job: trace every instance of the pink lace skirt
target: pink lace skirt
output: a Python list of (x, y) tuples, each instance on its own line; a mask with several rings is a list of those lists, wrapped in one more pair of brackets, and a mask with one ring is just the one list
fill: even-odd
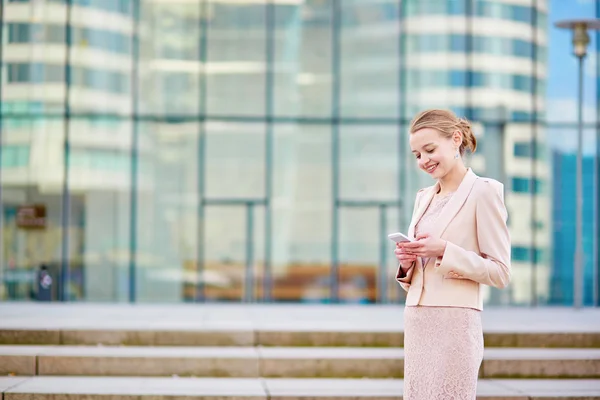
[(483, 356), (483, 336), (480, 310), (466, 308), (444, 307), (406, 306), (404, 314), (404, 400), (475, 400), (478, 374)]

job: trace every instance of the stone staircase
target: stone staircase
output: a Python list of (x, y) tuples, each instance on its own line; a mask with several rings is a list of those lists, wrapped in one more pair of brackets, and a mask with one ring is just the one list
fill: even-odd
[[(297, 306), (279, 307), (257, 306), (213, 307), (209, 314), (187, 307), (173, 306), (172, 313), (166, 308), (119, 306), (100, 308), (92, 306), (22, 306), (23, 314), (0, 304), (0, 391), (3, 400), (67, 400), (246, 399), (401, 399), (403, 370), (402, 327), (396, 319), (401, 318), (402, 308), (360, 308)], [(478, 390), (479, 399), (586, 399), (600, 399), (600, 309), (578, 314), (571, 310), (553, 312), (533, 310), (525, 311), (493, 310), (490, 324), (484, 318), (484, 337), (486, 345)], [(361, 315), (356, 321), (346, 320), (354, 312)]]

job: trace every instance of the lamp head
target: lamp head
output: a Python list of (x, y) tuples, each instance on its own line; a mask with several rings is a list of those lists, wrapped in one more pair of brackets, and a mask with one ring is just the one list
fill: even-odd
[(587, 55), (587, 48), (590, 41), (589, 35), (587, 31), (587, 25), (583, 22), (578, 23), (574, 24), (573, 29), (573, 36), (572, 40), (573, 46), (573, 52), (576, 57), (582, 58)]
[(564, 20), (556, 22), (555, 26), (562, 29), (567, 29), (572, 31), (572, 35), (573, 53), (576, 57), (581, 58), (585, 57), (587, 54), (587, 47), (591, 41), (588, 32), (590, 30), (600, 30), (600, 19), (577, 19), (575, 20)]

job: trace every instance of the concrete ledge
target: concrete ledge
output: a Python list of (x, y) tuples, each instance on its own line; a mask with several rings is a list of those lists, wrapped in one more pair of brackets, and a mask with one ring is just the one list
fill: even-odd
[(486, 347), (513, 347), (536, 348), (600, 348), (600, 332), (509, 332), (484, 332), (484, 339)]
[(4, 329), (0, 327), (0, 345), (55, 345), (60, 344), (60, 330), (54, 329)]
[(403, 351), (400, 347), (395, 349), (385, 348), (292, 348), (265, 348), (259, 348), (261, 377), (270, 377), (319, 378), (401, 378), (403, 374), (404, 363)]
[(509, 348), (505, 349), (497, 348), (489, 348), (484, 350), (484, 357), (479, 377), (489, 378), (600, 378), (600, 350), (596, 349), (537, 349)]
[[(156, 400), (160, 399), (195, 400), (200, 398), (214, 400), (301, 400), (381, 399), (398, 400), (402, 398), (403, 384), (402, 380), (392, 379), (242, 379), (220, 378), (110, 378), (52, 377), (35, 377), (29, 379), (17, 381), (12, 378), (0, 378), (0, 386), (4, 391), (4, 400), (56, 400), (60, 399), (79, 400), (135, 400)], [(477, 399), (496, 400), (600, 400), (600, 380), (479, 380)]]
[[(4, 329), (0, 328), (0, 345), (99, 345), (156, 346), (259, 346), (274, 347), (278, 346), (289, 347), (403, 347), (403, 331), (376, 332), (370, 331), (326, 331), (318, 330), (312, 331), (240, 330), (236, 329), (230, 330), (197, 329), (193, 330), (130, 330), (82, 329), (54, 330)], [(504, 348), (593, 348), (600, 349), (600, 332), (590, 332), (586, 333), (568, 332), (546, 333), (484, 332), (484, 340), (487, 348), (499, 347)]]
[(254, 332), (234, 330), (230, 331), (196, 330), (174, 330), (170, 331), (162, 330), (130, 330), (126, 331), (114, 330), (66, 330), (61, 332), (61, 344), (68, 345), (94, 345), (98, 344), (109, 345), (150, 346), (250, 346), (254, 344)]
[(403, 331), (381, 332), (357, 331), (289, 331), (265, 330), (260, 330), (256, 332), (256, 344), (263, 346), (299, 346), (303, 347), (314, 346), (356, 346), (365, 347), (399, 347), (403, 345)]
[(0, 375), (8, 375), (12, 374), (17, 375), (36, 375), (36, 356), (0, 355)]
[[(303, 348), (299, 347), (160, 347), (140, 346), (136, 347), (118, 346), (0, 346), (0, 360), (6, 359), (11, 372), (23, 375), (82, 376), (149, 376), (244, 377), (342, 378), (399, 378), (403, 377), (404, 353), (402, 348), (324, 347)], [(480, 376), (486, 378), (600, 378), (600, 349), (485, 349)]]
[[(0, 345), (99, 345), (156, 346), (249, 346), (256, 345), (270, 347), (282, 346), (287, 347), (403, 347), (403, 331), (380, 332), (360, 331), (297, 331), (245, 330), (217, 331), (201, 329), (195, 330), (106, 330), (100, 329), (70, 330), (4, 330), (0, 327)], [(520, 347), (525, 348), (600, 348), (600, 333), (571, 333), (567, 332), (555, 333), (496, 333), (484, 332), (484, 340), (487, 348), (499, 347), (504, 348)]]

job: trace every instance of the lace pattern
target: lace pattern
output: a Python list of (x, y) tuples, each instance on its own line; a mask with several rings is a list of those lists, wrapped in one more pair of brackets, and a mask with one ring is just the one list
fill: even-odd
[(406, 308), (404, 313), (405, 323), (404, 352), (405, 356), (403, 400), (476, 400), (476, 393), (478, 372), (482, 361), (484, 346), (480, 311), (473, 309), (449, 307), (428, 307), (416, 306)]

